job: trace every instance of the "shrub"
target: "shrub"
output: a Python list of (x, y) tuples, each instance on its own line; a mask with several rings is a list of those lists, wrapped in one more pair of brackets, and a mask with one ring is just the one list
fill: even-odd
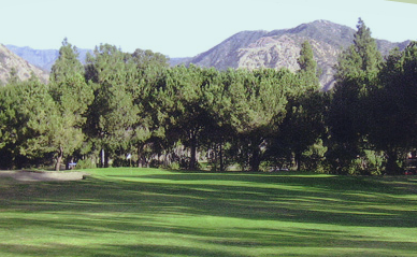
[(151, 159), (153, 160), (150, 160), (149, 165), (149, 167), (154, 168), (159, 168), (160, 164), (159, 160), (155, 159)]
[(172, 170), (180, 170), (180, 166), (178, 162), (173, 162), (169, 164), (167, 168), (167, 169)]
[(80, 160), (77, 162), (76, 169), (92, 169), (97, 167), (96, 163), (94, 162), (92, 162), (94, 161), (90, 159), (86, 159), (84, 160)]

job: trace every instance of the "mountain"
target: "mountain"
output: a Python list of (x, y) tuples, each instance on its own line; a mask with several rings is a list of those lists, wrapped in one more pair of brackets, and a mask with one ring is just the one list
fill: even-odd
[[(284, 67), (294, 71), (298, 70), (299, 66), (297, 61), (301, 48), (301, 44), (307, 39), (312, 46), (318, 66), (321, 70), (320, 82), (324, 90), (328, 90), (333, 86), (334, 82), (333, 76), (334, 72), (333, 68), (341, 51), (353, 43), (355, 30), (349, 27), (323, 20), (319, 20), (310, 23), (302, 24), (292, 29), (288, 29), (269, 31), (243, 31), (232, 36), (216, 46), (196, 56), (182, 62), (185, 65), (192, 63), (204, 67), (214, 67), (221, 70), (229, 68), (243, 68), (251, 70), (264, 67), (277, 69)], [(379, 49), (383, 55), (387, 55), (392, 48), (399, 47), (402, 51), (410, 41), (399, 43), (394, 43), (384, 40), (377, 40), (377, 44)]]
[(0, 79), (1, 83), (6, 83), (10, 77), (10, 73), (13, 67), (16, 69), (18, 78), (23, 81), (28, 79), (31, 77), (32, 71), (43, 83), (47, 83), (49, 79), (48, 73), (39, 68), (20, 57), (4, 46), (4, 45), (0, 44)]
[(182, 58), (170, 58), (169, 61), (170, 66), (175, 66), (185, 63), (189, 62), (192, 58), (188, 57), (184, 57)]
[[(8, 48), (19, 56), (26, 60), (30, 63), (39, 67), (45, 71), (50, 72), (52, 66), (55, 62), (59, 55), (59, 50), (53, 49), (43, 50), (33, 49), (29, 47), (22, 47), (11, 45), (6, 45), (7, 49)], [(77, 49), (79, 54), (79, 59), (84, 65), (86, 56), (88, 52), (92, 53), (94, 51), (87, 49)]]
[[(349, 27), (337, 24), (324, 20), (318, 20), (313, 22), (302, 24), (294, 28), (269, 31), (245, 31), (237, 33), (209, 50), (194, 57), (180, 58), (174, 58), (169, 61), (172, 66), (183, 64), (187, 65), (191, 63), (204, 67), (214, 67), (220, 70), (224, 70), (228, 68), (243, 68), (251, 70), (264, 67), (278, 69), (283, 67), (293, 71), (299, 70), (299, 66), (297, 61), (301, 49), (301, 45), (305, 40), (309, 41), (313, 49), (318, 66), (321, 71), (320, 80), (323, 90), (327, 90), (333, 87), (334, 81), (334, 72), (333, 68), (341, 51), (353, 43), (355, 30)], [(7, 45), (8, 48), (24, 59), (48, 72), (59, 55), (59, 50), (38, 50), (27, 47), (19, 47), (11, 45)], [(399, 47), (401, 51), (408, 45), (409, 41), (398, 43), (394, 43), (384, 40), (377, 40), (377, 44), (379, 49), (383, 55), (387, 55), (392, 48)], [(78, 49), (80, 62), (85, 63), (86, 52), (92, 52), (92, 50), (84, 49)]]

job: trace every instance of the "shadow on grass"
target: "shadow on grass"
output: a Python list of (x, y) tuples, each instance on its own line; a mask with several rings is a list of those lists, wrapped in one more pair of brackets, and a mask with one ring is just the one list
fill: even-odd
[(14, 254), (36, 256), (40, 253), (55, 254), (50, 256), (95, 256), (99, 257), (130, 256), (145, 256), (149, 257), (170, 256), (194, 256), (198, 257), (203, 256), (215, 256), (224, 257), (243, 256), (241, 255), (234, 255), (233, 253), (217, 251), (212, 251), (207, 249), (179, 246), (168, 246), (147, 244), (123, 245), (108, 245), (77, 247), (72, 247), (64, 245), (54, 244), (50, 244), (42, 247), (36, 246), (27, 246), (23, 247), (20, 245), (10, 245), (0, 244), (0, 253), (7, 254), (7, 253)]
[[(19, 211), (74, 212), (80, 211), (93, 213), (100, 212), (155, 214), (168, 213), (182, 213), (192, 215), (203, 215), (263, 220), (274, 220), (311, 223), (335, 224), (347, 226), (405, 227), (412, 228), (417, 227), (417, 198), (402, 198), (408, 192), (375, 180), (368, 181), (361, 178), (326, 176), (272, 176), (268, 175), (186, 174), (178, 174), (131, 177), (143, 179), (137, 182), (125, 181), (112, 182), (90, 178), (83, 182), (32, 184), (15, 184), (10, 191), (11, 185), (4, 186), (0, 192), (1, 208)], [(158, 180), (168, 180), (172, 183), (157, 183)], [(182, 183), (193, 181), (196, 183)], [(235, 181), (246, 182), (242, 184)], [(225, 184), (220, 182), (229, 181)]]
[[(301, 229), (276, 230), (238, 229), (234, 232), (226, 231), (207, 231), (199, 229), (183, 227), (168, 227), (157, 228), (152, 226), (146, 227), (139, 226), (130, 228), (136, 231), (156, 231), (163, 238), (165, 233), (179, 237), (183, 235), (194, 236), (205, 239), (196, 239), (196, 244), (206, 246), (202, 247), (188, 245), (156, 244), (138, 242), (134, 243), (121, 243), (77, 246), (60, 243), (48, 243), (41, 246), (14, 244), (0, 244), (0, 251), (3, 255), (12, 254), (10, 256), (20, 255), (25, 256), (122, 256), (220, 256), (262, 256), (261, 249), (269, 248), (314, 249), (319, 247), (326, 250), (326, 256), (394, 256), (388, 251), (398, 249), (402, 249), (413, 257), (413, 251), (417, 248), (417, 243), (407, 242), (398, 242), (382, 241), (377, 239), (361, 238), (345, 235), (339, 231), (322, 231)], [(298, 253), (285, 252), (284, 256), (323, 256), (322, 253), (311, 251)], [(350, 254), (341, 254), (340, 249), (351, 248)], [(267, 256), (278, 256), (273, 253)], [(299, 240), (302, 238), (308, 238), (308, 240)], [(216, 247), (208, 247), (209, 244)], [(260, 255), (256, 254), (260, 249)]]
[[(393, 242), (372, 237), (360, 238), (356, 235), (348, 235), (345, 231), (324, 229), (321, 225), (333, 225), (374, 228), (417, 228), (416, 198), (411, 197), (407, 188), (398, 187), (398, 183), (406, 183), (415, 187), (417, 182), (413, 180), (388, 181), (381, 179), (333, 176), (258, 174), (232, 174), (170, 173), (166, 174), (119, 174), (100, 179), (92, 177), (80, 182), (54, 183), (5, 184), (0, 186), (0, 212), (13, 213), (17, 215), (0, 216), (0, 231), (11, 232), (21, 227), (35, 231), (46, 229), (71, 233), (71, 237), (89, 240), (93, 237), (107, 236), (117, 238), (122, 235), (127, 238), (131, 235), (140, 238), (166, 238), (168, 243), (178, 237), (179, 243), (165, 244), (160, 241), (155, 243), (143, 242), (109, 243), (105, 241), (96, 246), (72, 246), (48, 243), (43, 247), (7, 244), (0, 245), (0, 253), (28, 255), (45, 252), (51, 256), (59, 252), (68, 252), (68, 257), (75, 253), (88, 256), (150, 256), (173, 255), (196, 256), (243, 256), (245, 248), (304, 247), (383, 249), (417, 249), (417, 242)], [(254, 228), (241, 224), (224, 224), (220, 227), (203, 225), (207, 216), (215, 221), (225, 218), (237, 219), (241, 222), (261, 222)], [(294, 222), (318, 228), (268, 228), (268, 222)], [(179, 224), (170, 221), (169, 217), (184, 217), (189, 220)], [(257, 256), (251, 252), (247, 252), (248, 256)], [(188, 243), (184, 243), (180, 238), (186, 238)]]

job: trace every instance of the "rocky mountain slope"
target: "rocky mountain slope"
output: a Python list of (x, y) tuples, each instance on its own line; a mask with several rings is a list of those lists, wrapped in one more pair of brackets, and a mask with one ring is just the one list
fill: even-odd
[[(297, 61), (301, 48), (302, 41), (308, 40), (312, 46), (318, 65), (322, 72), (320, 77), (320, 81), (324, 90), (331, 88), (334, 82), (333, 77), (334, 72), (333, 68), (341, 51), (352, 43), (355, 30), (349, 27), (323, 20), (320, 20), (309, 23), (300, 25), (295, 28), (283, 30), (265, 31), (246, 31), (238, 33), (227, 39), (218, 45), (182, 63), (187, 64), (191, 63), (205, 67), (213, 67), (223, 70), (229, 68), (237, 68), (256, 69), (264, 67), (277, 69), (284, 67), (294, 71), (300, 69)], [(393, 43), (383, 40), (377, 40), (378, 47), (383, 55), (388, 54), (389, 50), (398, 46), (401, 50), (405, 48), (409, 41), (398, 43)]]
[[(7, 45), (5, 46), (19, 56), (26, 60), (30, 63), (37, 66), (47, 72), (50, 72), (52, 66), (55, 62), (59, 55), (59, 50), (53, 49), (43, 50), (33, 49), (29, 47), (22, 47), (11, 45)], [(92, 52), (92, 50), (86, 49), (77, 49), (79, 54), (79, 60), (83, 63), (85, 63), (85, 59), (88, 52)]]
[(29, 79), (32, 73), (33, 72), (42, 82), (47, 83), (49, 79), (48, 73), (39, 68), (20, 57), (4, 46), (4, 45), (0, 44), (0, 82), (4, 84), (6, 83), (10, 77), (10, 73), (13, 68), (15, 68), (17, 72), (17, 76), (23, 81)]
[[(229, 68), (235, 68), (256, 69), (264, 67), (278, 69), (284, 67), (294, 71), (298, 70), (299, 66), (297, 62), (301, 48), (301, 44), (307, 39), (312, 45), (316, 60), (321, 71), (320, 82), (324, 90), (328, 90), (332, 87), (334, 82), (333, 77), (334, 72), (333, 68), (341, 51), (352, 44), (355, 30), (349, 27), (323, 20), (319, 20), (310, 23), (302, 24), (294, 28), (270, 31), (245, 31), (237, 33), (209, 50), (194, 57), (186, 58), (175, 58), (170, 60), (171, 65), (178, 65), (183, 64), (187, 65), (191, 63), (204, 67), (214, 67), (221, 70)], [(8, 45), (7, 47), (21, 57), (29, 62), (41, 68), (45, 71), (49, 72), (59, 53), (58, 50), (38, 50), (27, 47), (19, 47)], [(399, 43), (394, 43), (384, 40), (377, 40), (378, 47), (383, 55), (387, 55), (392, 48), (399, 47), (402, 51), (410, 41)], [(92, 51), (87, 49), (78, 49), (80, 62), (84, 63), (87, 52)]]

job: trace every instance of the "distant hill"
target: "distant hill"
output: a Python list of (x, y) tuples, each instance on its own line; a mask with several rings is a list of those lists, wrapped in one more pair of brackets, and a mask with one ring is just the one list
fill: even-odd
[[(297, 61), (301, 48), (301, 44), (307, 39), (312, 46), (318, 65), (321, 70), (320, 82), (324, 90), (330, 89), (334, 83), (334, 72), (333, 68), (341, 51), (352, 44), (355, 30), (349, 27), (341, 25), (324, 20), (318, 20), (313, 22), (302, 24), (294, 28), (269, 31), (244, 31), (236, 34), (210, 49), (194, 57), (178, 58), (172, 58), (170, 61), (171, 66), (183, 64), (187, 65), (191, 63), (204, 67), (214, 67), (221, 70), (229, 68), (243, 68), (252, 70), (264, 67), (278, 69), (284, 67), (294, 71), (298, 70), (299, 66)], [(58, 50), (38, 50), (27, 47), (19, 47), (11, 45), (7, 45), (8, 48), (30, 63), (39, 67), (48, 73), (59, 54)], [(389, 51), (395, 47), (399, 47), (401, 51), (408, 45), (409, 41), (398, 43), (394, 43), (384, 40), (377, 40), (377, 44), (379, 49), (383, 55), (387, 55)], [(86, 52), (92, 52), (92, 50), (84, 49), (78, 49), (80, 62), (85, 63)]]
[(0, 80), (3, 84), (7, 83), (7, 82), (10, 77), (10, 73), (13, 67), (16, 69), (18, 78), (23, 81), (28, 79), (31, 77), (32, 71), (42, 82), (47, 83), (49, 79), (48, 73), (32, 64), (20, 57), (4, 46), (4, 45), (0, 44)]
[[(192, 63), (204, 67), (214, 67), (221, 70), (229, 68), (237, 68), (256, 69), (264, 67), (277, 69), (285, 67), (293, 71), (298, 70), (299, 66), (297, 61), (301, 48), (302, 41), (308, 40), (312, 46), (319, 67), (322, 71), (320, 82), (324, 90), (331, 88), (334, 82), (333, 76), (334, 72), (333, 68), (341, 51), (352, 44), (355, 30), (349, 27), (323, 20), (319, 20), (309, 23), (303, 24), (291, 29), (269, 31), (244, 31), (236, 34), (227, 39), (216, 46), (194, 57), (179, 63), (188, 64)], [(377, 44), (382, 54), (386, 56), (393, 47), (399, 47), (402, 51), (410, 41), (399, 43), (394, 43), (384, 40), (377, 40)]]
[(189, 62), (192, 58), (188, 57), (183, 57), (185, 58), (170, 58), (169, 61), (170, 66), (175, 66)]
[[(6, 45), (7, 49), (8, 48), (19, 56), (26, 60), (32, 64), (37, 66), (45, 71), (49, 73), (53, 64), (54, 64), (59, 55), (59, 50), (54, 49), (42, 50), (34, 49), (26, 46), (22, 47), (11, 45)], [(88, 52), (93, 52), (93, 50), (85, 49), (77, 49), (79, 54), (78, 58), (84, 65), (86, 56)]]

